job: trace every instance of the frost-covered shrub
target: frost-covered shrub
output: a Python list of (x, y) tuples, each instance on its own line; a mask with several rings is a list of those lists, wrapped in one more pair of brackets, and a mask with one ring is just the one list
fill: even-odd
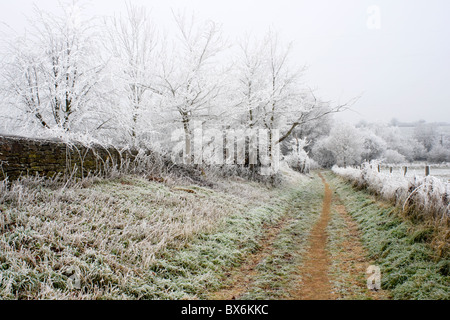
[(408, 190), (408, 196), (403, 205), (403, 210), (405, 210), (413, 213), (421, 218), (425, 218), (429, 215), (432, 215), (436, 219), (448, 221), (450, 214), (450, 207), (449, 203), (450, 197), (449, 183), (443, 183), (440, 179), (430, 176), (421, 178), (415, 177), (409, 181)]
[(287, 147), (289, 151), (286, 156), (283, 157), (287, 165), (292, 168), (302, 173), (307, 173), (311, 170), (311, 166), (315, 164), (309, 156), (305, 149), (310, 143), (305, 139), (296, 139), (291, 142)]
[(310, 159), (310, 170), (316, 170), (321, 168), (320, 164), (313, 159)]
[(304, 150), (301, 151), (303, 152), (293, 152), (284, 157), (284, 159), (289, 166), (290, 167), (302, 173), (307, 173), (310, 171), (311, 167), (312, 161)]

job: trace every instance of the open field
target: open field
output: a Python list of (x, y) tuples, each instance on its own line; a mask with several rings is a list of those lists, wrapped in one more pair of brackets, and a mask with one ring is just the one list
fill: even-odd
[[(406, 172), (406, 177), (415, 177), (413, 176), (421, 177), (425, 177), (425, 168), (426, 164), (419, 163), (421, 164), (409, 164), (385, 166), (383, 164), (381, 167), (381, 172), (390, 174), (390, 167), (394, 168), (393, 169), (392, 175), (398, 177), (405, 176), (404, 171), (404, 166), (408, 167), (407, 174)], [(445, 182), (450, 182), (450, 164), (445, 164), (443, 165), (430, 165), (430, 175), (440, 179)]]

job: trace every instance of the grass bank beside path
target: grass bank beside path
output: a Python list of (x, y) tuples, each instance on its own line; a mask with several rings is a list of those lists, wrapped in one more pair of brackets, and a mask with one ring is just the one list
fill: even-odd
[(249, 253), (258, 250), (263, 228), (279, 223), (287, 205), (307, 178), (288, 171), (284, 184), (275, 188), (237, 178), (219, 180), (214, 188), (201, 187), (194, 185), (150, 181), (142, 177), (126, 176), (116, 179), (95, 179), (70, 188), (33, 179), (24, 180), (7, 186), (4, 182), (0, 187), (0, 299), (195, 299), (204, 298), (205, 293), (221, 286), (225, 270), (241, 263)]
[[(400, 216), (396, 210), (387, 204), (380, 202), (366, 192), (356, 190), (343, 180), (331, 173), (326, 173), (326, 177), (335, 192), (335, 196), (339, 198), (348, 213), (357, 224), (357, 231), (361, 236), (363, 246), (369, 258), (373, 263), (381, 268), (381, 277), (382, 289), (388, 290), (392, 299), (425, 299), (429, 300), (450, 299), (450, 262), (448, 253), (440, 256), (432, 249), (427, 236), (427, 231)], [(335, 225), (334, 229), (342, 230), (343, 228)], [(344, 222), (336, 220), (336, 224)]]

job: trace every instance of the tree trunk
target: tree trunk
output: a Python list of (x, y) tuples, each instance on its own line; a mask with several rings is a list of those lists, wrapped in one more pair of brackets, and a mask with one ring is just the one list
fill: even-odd
[(188, 165), (192, 163), (191, 156), (192, 143), (191, 140), (190, 120), (187, 115), (183, 117), (183, 125), (185, 136), (185, 143), (184, 158), (185, 164), (189, 164)]

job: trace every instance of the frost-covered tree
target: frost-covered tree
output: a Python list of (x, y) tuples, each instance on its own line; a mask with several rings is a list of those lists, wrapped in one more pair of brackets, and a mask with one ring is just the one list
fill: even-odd
[(99, 110), (103, 95), (99, 91), (102, 71), (105, 66), (97, 52), (98, 42), (97, 31), (91, 19), (84, 19), (79, 3), (75, 1), (70, 3), (62, 4), (59, 14), (52, 14), (35, 8), (35, 14), (31, 21), (32, 30), (10, 41), (7, 47), (7, 54), (2, 66), (2, 91), (6, 104), (6, 108), (15, 108), (19, 110), (18, 114), (23, 126), (28, 126), (33, 123), (42, 128), (64, 131), (70, 131), (74, 129), (85, 130), (91, 130), (100, 122)]
[(361, 163), (362, 157), (364, 150), (364, 140), (359, 131), (352, 125), (345, 123), (336, 123), (331, 130), (329, 136), (318, 142), (318, 143), (315, 147), (315, 160), (322, 164), (325, 161), (319, 157), (324, 156), (330, 157), (325, 151), (325, 150), (331, 153), (337, 165), (345, 167), (351, 165), (357, 165)]
[(370, 130), (368, 129), (359, 129), (359, 130), (364, 141), (364, 150), (362, 154), (362, 159), (369, 162), (376, 159), (380, 159), (387, 147), (386, 142), (380, 137)]
[(329, 149), (328, 145), (329, 143), (327, 138), (322, 138), (315, 143), (313, 148), (312, 149), (312, 159), (317, 162), (320, 166), (327, 168), (331, 168), (332, 166), (336, 164), (336, 159), (333, 152)]
[(404, 134), (399, 127), (388, 126), (388, 125), (377, 124), (371, 126), (371, 130), (378, 136), (382, 138), (386, 143), (388, 149), (394, 150), (405, 157), (409, 161), (418, 160), (422, 153), (425, 152), (422, 145), (416, 140), (414, 138)]
[[(333, 125), (333, 121), (332, 113), (327, 113), (330, 109), (329, 104), (325, 103), (320, 103), (317, 108), (316, 108), (309, 113), (302, 125), (297, 126), (293, 131), (291, 137), (284, 141), (289, 141), (295, 139), (307, 140), (308, 144), (304, 148), (306, 152), (311, 152), (316, 142), (325, 137), (328, 136)], [(311, 119), (310, 122), (306, 120)]]
[(421, 123), (415, 127), (414, 130), (414, 138), (424, 146), (427, 152), (430, 152), (433, 147), (437, 144), (438, 136), (437, 132), (434, 125), (431, 124)]
[(248, 35), (238, 43), (238, 47), (237, 58), (235, 62), (235, 85), (232, 91), (235, 104), (233, 109), (237, 114), (237, 119), (241, 118), (243, 126), (250, 129), (262, 126), (262, 107), (268, 98), (268, 94), (267, 90), (268, 86), (267, 67), (267, 39), (261, 42), (252, 38)]
[(122, 96), (117, 98), (122, 105), (122, 113), (127, 120), (124, 125), (131, 139), (133, 145), (137, 144), (138, 135), (142, 135), (151, 129), (150, 118), (143, 115), (151, 115), (150, 100), (155, 93), (155, 82), (157, 65), (160, 63), (158, 55), (158, 38), (155, 28), (145, 7), (133, 6), (130, 2), (126, 7), (126, 16), (113, 17), (106, 21), (107, 27), (108, 40), (106, 46), (112, 54), (112, 58), (110, 62), (112, 66), (113, 79), (122, 86), (120, 92)]
[[(188, 17), (184, 14), (173, 14), (177, 28), (177, 42), (167, 45), (161, 60), (161, 64), (157, 75), (158, 83), (155, 91), (159, 94), (162, 111), (167, 117), (166, 123), (172, 124), (176, 123), (181, 124), (184, 131), (185, 146), (185, 154), (190, 155), (192, 150), (193, 120), (208, 120), (215, 116), (213, 108), (217, 106), (216, 101), (221, 93), (222, 85), (222, 70), (216, 59), (217, 55), (224, 51), (225, 43), (222, 37), (220, 28), (216, 23), (209, 21), (202, 24), (195, 21), (194, 17)], [(189, 163), (191, 160), (190, 156), (185, 160)]]
[(438, 144), (433, 147), (429, 153), (428, 156), (427, 160), (431, 162), (437, 163), (444, 162), (450, 162), (450, 150), (446, 147), (442, 145)]
[(263, 111), (262, 120), (264, 127), (269, 130), (269, 135), (271, 135), (272, 130), (281, 128), (292, 115), (291, 113), (303, 109), (308, 108), (308, 97), (303, 93), (299, 87), (299, 80), (302, 70), (294, 68), (289, 62), (289, 57), (292, 45), (283, 46), (277, 34), (269, 33), (267, 42), (268, 46), (268, 59), (267, 63), (268, 71), (268, 91), (267, 97), (262, 106)]
[(306, 173), (309, 172), (312, 161), (309, 156), (305, 149), (308, 143), (305, 139), (301, 139), (295, 138), (297, 139), (292, 139), (288, 147), (288, 153), (284, 158), (288, 165), (292, 168), (296, 169), (302, 173)]
[(306, 138), (298, 133), (312, 123), (327, 122), (327, 115), (343, 110), (347, 105), (330, 108), (330, 104), (317, 99), (312, 91), (301, 83), (301, 78), (305, 70), (294, 65), (291, 60), (292, 44), (284, 45), (278, 34), (271, 31), (262, 39), (247, 37), (240, 43), (236, 61), (236, 103), (234, 109), (246, 127), (250, 129), (257, 128), (263, 128), (268, 130), (270, 135), (273, 130), (280, 130), (279, 143), (290, 140), (296, 132), (295, 138)]

